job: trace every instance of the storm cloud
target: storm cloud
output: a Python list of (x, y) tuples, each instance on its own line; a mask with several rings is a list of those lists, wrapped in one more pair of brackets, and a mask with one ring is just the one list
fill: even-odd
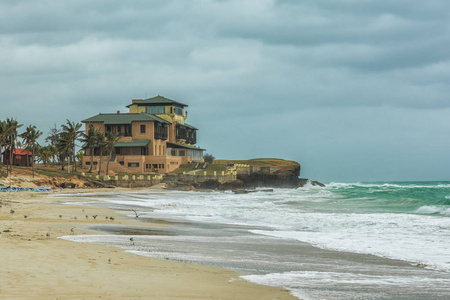
[(450, 2), (437, 0), (425, 1), (308, 0), (304, 1), (271, 0), (115, 1), (48, 1), (1, 1), (0, 6), (0, 95), (2, 103), (0, 118), (15, 117), (22, 123), (36, 125), (43, 131), (66, 120), (79, 121), (100, 112), (124, 111), (132, 99), (160, 95), (189, 104), (189, 121), (200, 129), (199, 138), (200, 145), (219, 158), (281, 157), (299, 161), (303, 166), (302, 176), (323, 180), (441, 180), (449, 178), (450, 118), (450, 54)]

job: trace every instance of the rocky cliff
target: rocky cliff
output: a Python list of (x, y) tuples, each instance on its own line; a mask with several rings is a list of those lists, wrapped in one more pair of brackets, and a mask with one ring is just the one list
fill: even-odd
[[(232, 180), (222, 180), (221, 178), (201, 177), (196, 177), (195, 180), (190, 180), (184, 176), (180, 176), (171, 181), (170, 187), (177, 189), (207, 189), (222, 190), (251, 189), (261, 187), (288, 188), (295, 188), (304, 186), (308, 181), (308, 179), (299, 178), (301, 168), (300, 164), (294, 161), (289, 161), (278, 159), (254, 159), (252, 160), (219, 160), (214, 162), (217, 164), (223, 164), (227, 166), (228, 172), (235, 174)], [(316, 181), (311, 181), (313, 185), (323, 185)]]

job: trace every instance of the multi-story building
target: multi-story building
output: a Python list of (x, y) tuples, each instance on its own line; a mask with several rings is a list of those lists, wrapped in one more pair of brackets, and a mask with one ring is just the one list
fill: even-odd
[[(197, 128), (186, 123), (187, 115), (185, 109), (188, 105), (160, 96), (146, 99), (134, 99), (131, 104), (126, 107), (130, 109), (128, 113), (118, 113), (99, 114), (82, 121), (86, 125), (86, 135), (91, 125), (95, 128), (106, 134), (108, 131), (119, 135), (120, 139), (114, 145), (112, 157), (109, 163), (109, 170), (114, 172), (139, 173), (147, 173), (151, 172), (166, 173), (176, 169), (182, 164), (190, 162), (203, 162), (203, 149), (195, 146), (197, 139)], [(93, 165), (97, 165), (102, 160), (105, 166), (109, 156), (103, 156), (101, 160), (99, 151), (94, 151)], [(91, 156), (90, 149), (86, 149), (83, 161), (83, 167), (89, 168), (91, 163)], [(102, 165), (102, 171), (107, 169)]]

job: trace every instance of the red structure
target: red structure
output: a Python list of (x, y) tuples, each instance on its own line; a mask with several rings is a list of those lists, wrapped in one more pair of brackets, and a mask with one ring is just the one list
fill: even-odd
[[(20, 148), (16, 148), (13, 152), (13, 165), (20, 166), (31, 166), (32, 162), (32, 153), (29, 151), (25, 149)], [(10, 164), (10, 151), (11, 150), (7, 149), (2, 153), (3, 157), (3, 164), (8, 165)]]

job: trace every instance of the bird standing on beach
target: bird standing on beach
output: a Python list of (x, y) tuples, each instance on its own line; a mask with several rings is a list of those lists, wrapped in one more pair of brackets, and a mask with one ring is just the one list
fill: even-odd
[(71, 233), (73, 236), (74, 233), (74, 229), (76, 228), (71, 228)]
[(132, 245), (135, 245), (134, 239), (132, 236), (130, 239)]
[(15, 212), (12, 208), (10, 211), (11, 214), (14, 214)]

